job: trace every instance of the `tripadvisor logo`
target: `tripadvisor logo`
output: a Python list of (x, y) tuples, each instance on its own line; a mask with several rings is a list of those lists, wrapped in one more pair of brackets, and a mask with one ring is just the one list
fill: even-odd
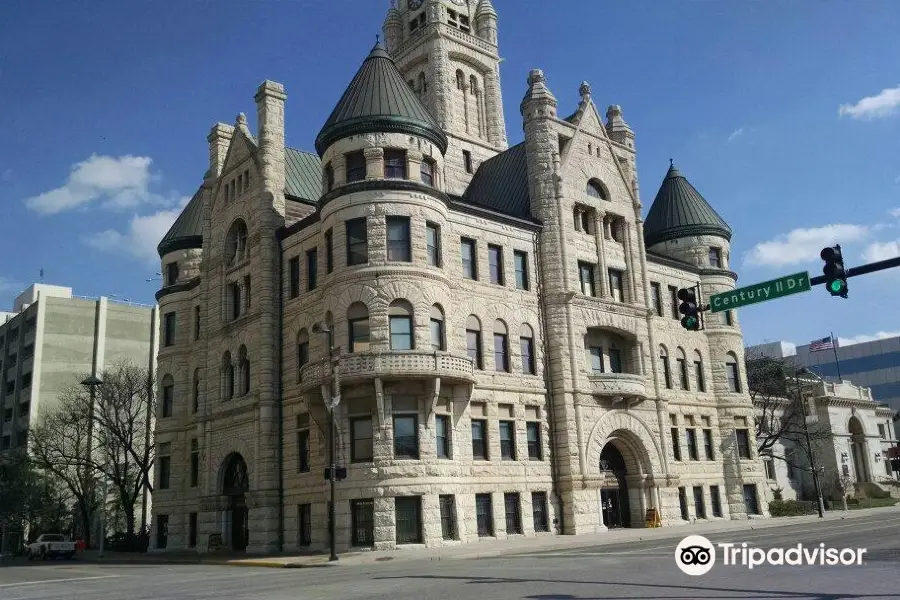
[(710, 571), (715, 564), (718, 553), (722, 566), (742, 566), (752, 570), (755, 567), (764, 565), (777, 566), (846, 566), (861, 565), (866, 549), (838, 548), (826, 547), (824, 542), (812, 547), (799, 544), (785, 548), (774, 548), (766, 549), (750, 546), (746, 543), (719, 543), (715, 545), (703, 536), (692, 535), (681, 540), (675, 551), (676, 564), (683, 573), (694, 576), (702, 575)]

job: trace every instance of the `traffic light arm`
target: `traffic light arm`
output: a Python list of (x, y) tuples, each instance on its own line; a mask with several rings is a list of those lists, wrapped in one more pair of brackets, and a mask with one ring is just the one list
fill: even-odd
[[(900, 257), (893, 258), (847, 269), (845, 276), (847, 278), (866, 274), (900, 266)], [(810, 285), (814, 286), (826, 283), (827, 279), (824, 275), (810, 278)]]

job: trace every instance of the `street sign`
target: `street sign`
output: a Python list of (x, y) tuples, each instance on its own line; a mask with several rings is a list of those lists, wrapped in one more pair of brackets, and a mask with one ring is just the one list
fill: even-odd
[(714, 313), (729, 310), (794, 294), (805, 292), (811, 289), (808, 271), (795, 274), (713, 295), (709, 297), (710, 310)]

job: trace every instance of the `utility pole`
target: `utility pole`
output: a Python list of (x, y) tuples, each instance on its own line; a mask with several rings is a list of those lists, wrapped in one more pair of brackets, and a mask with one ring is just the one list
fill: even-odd
[(809, 374), (806, 369), (802, 369), (795, 374), (795, 379), (797, 386), (798, 401), (802, 410), (804, 432), (807, 445), (807, 452), (813, 479), (815, 492), (817, 497), (818, 511), (819, 518), (824, 518), (824, 504), (819, 479), (818, 470), (815, 464), (814, 453), (812, 448), (806, 412), (803, 402), (802, 384), (800, 382), (799, 374)]

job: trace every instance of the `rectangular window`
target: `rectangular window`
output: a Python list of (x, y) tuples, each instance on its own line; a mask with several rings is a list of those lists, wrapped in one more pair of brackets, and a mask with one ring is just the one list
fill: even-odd
[(478, 460), (488, 460), (488, 442), (486, 434), (486, 420), (482, 419), (471, 419), (472, 445), (473, 459)]
[(236, 281), (229, 284), (231, 316), (232, 321), (239, 318), (241, 314), (241, 291), (240, 286)]
[(624, 288), (623, 283), (624, 273), (621, 271), (613, 269), (609, 269), (608, 272), (609, 278), (610, 294), (613, 299), (618, 302), (624, 302)]
[(721, 249), (716, 247), (709, 247), (709, 263), (711, 267), (716, 268), (721, 268)]
[(369, 348), (369, 320), (367, 316), (362, 318), (348, 320), (350, 339), (350, 352), (366, 352)]
[(669, 298), (670, 303), (670, 307), (672, 318), (680, 320), (681, 316), (679, 310), (679, 302), (677, 296), (678, 288), (675, 286), (668, 286)]
[(532, 492), (532, 507), (534, 532), (549, 532), (549, 526), (548, 509), (547, 496), (546, 492)]
[(613, 373), (623, 373), (623, 367), (621, 355), (621, 351), (616, 348), (609, 348), (608, 352), (610, 365), (610, 371)]
[(374, 546), (374, 499), (370, 498), (364, 499), (356, 499), (351, 501), (351, 532), (352, 530), (351, 542), (354, 547), (370, 547)]
[(200, 338), (201, 326), (201, 310), (200, 306), (194, 306), (194, 339), (197, 340)]
[(330, 192), (334, 187), (334, 170), (330, 161), (325, 167), (325, 178), (326, 192)]
[(162, 404), (162, 417), (165, 418), (171, 417), (173, 413), (174, 401), (174, 384), (163, 385)]
[(695, 375), (696, 380), (697, 384), (697, 389), (701, 392), (706, 392), (706, 389), (704, 373), (702, 361), (694, 361)]
[(157, 549), (165, 549), (167, 546), (169, 517), (161, 514), (157, 516), (156, 546)]
[(477, 280), (477, 264), (476, 241), (468, 238), (461, 238), (461, 256), (463, 277), (473, 280)]
[(737, 393), (741, 392), (740, 385), (740, 377), (737, 363), (733, 362), (726, 362), (726, 373), (729, 391)]
[(328, 229), (325, 233), (326, 257), (326, 268), (329, 275), (333, 270), (333, 229)]
[(776, 480), (776, 471), (774, 461), (773, 459), (768, 459), (763, 461), (764, 463), (767, 480), (768, 479), (773, 481)]
[(440, 232), (440, 226), (433, 223), (426, 223), (426, 236), (427, 258), (429, 266), (442, 267), (441, 255)]
[(725, 325), (730, 326), (734, 325), (733, 315), (733, 311), (728, 310), (721, 313), (723, 317)]
[(695, 517), (701, 519), (707, 519), (706, 512), (705, 503), (702, 486), (694, 486), (693, 489), (694, 501)]
[(304, 429), (297, 432), (298, 464), (298, 472), (305, 473), (310, 471), (310, 433), (309, 429)]
[(712, 433), (712, 429), (703, 429), (703, 435), (705, 455), (706, 460), (714, 460), (714, 453)]
[(683, 520), (688, 521), (689, 517), (688, 505), (685, 487), (679, 487), (678, 492), (680, 511), (681, 517)]
[(595, 296), (596, 292), (594, 276), (594, 265), (590, 263), (579, 261), (578, 265), (579, 269), (579, 277), (581, 288), (581, 293), (588, 296)]
[(516, 460), (515, 443), (515, 425), (514, 421), (499, 421), (499, 427), (501, 460)]
[(451, 458), (450, 429), (450, 417), (446, 415), (435, 415), (435, 422), (436, 448), (437, 457), (442, 458)]
[(410, 221), (409, 217), (386, 217), (387, 235), (387, 261), (410, 262), (412, 259), (411, 254)]
[(444, 322), (442, 318), (435, 318), (434, 313), (430, 321), (430, 337), (432, 349), (434, 351), (441, 351), (445, 350)]
[(522, 290), (529, 290), (530, 286), (529, 279), (527, 253), (523, 251), (514, 251), (514, 261), (516, 284), (516, 288)]
[(679, 431), (677, 427), (671, 427), (671, 440), (672, 444), (673, 456), (674, 460), (678, 461), (682, 460), (681, 454), (680, 441)]
[(882, 424), (878, 424), (879, 437), (882, 439), (886, 439), (885, 426)]
[(760, 514), (759, 510), (756, 485), (754, 484), (743, 484), (743, 491), (745, 507), (747, 513), (756, 515)]
[(318, 259), (317, 248), (312, 248), (306, 252), (307, 272), (307, 290), (310, 291), (315, 290), (317, 283), (317, 265)]
[(394, 454), (395, 458), (419, 459), (418, 438), (418, 417), (415, 415), (395, 415), (393, 419), (394, 430), (393, 434)]
[(520, 504), (520, 497), (519, 493), (504, 493), (504, 500), (506, 523), (506, 532), (508, 535), (513, 534), (523, 534)]
[(493, 284), (504, 285), (503, 261), (503, 254), (501, 246), (492, 245), (488, 245), (489, 265), (489, 270), (490, 282)]
[(526, 429), (528, 456), (529, 460), (539, 461), (543, 459), (542, 454), (541, 432), (540, 428), (541, 426), (540, 422), (526, 422)]
[(390, 346), (392, 350), (411, 350), (413, 347), (412, 320), (410, 316), (400, 315), (390, 315), (389, 320)]
[(421, 496), (407, 496), (405, 497), (395, 497), (395, 507), (396, 541), (399, 544), (410, 543), (422, 543), (421, 504)]
[(371, 417), (364, 418), (354, 418), (350, 420), (351, 430), (351, 462), (369, 462), (373, 461), (374, 446), (373, 445), (373, 426)]
[(476, 516), (477, 532), (479, 537), (488, 537), (494, 535), (493, 513), (492, 504), (492, 498), (491, 494), (476, 494), (475, 498), (476, 508)]
[(742, 459), (751, 459), (751, 454), (749, 440), (749, 429), (735, 429), (739, 457)]
[(652, 281), (651, 286), (652, 307), (655, 313), (659, 316), (663, 316), (663, 309), (661, 291), (661, 284)]
[(366, 161), (363, 150), (349, 153), (345, 156), (346, 164), (346, 182), (349, 183), (366, 179)]
[(407, 165), (405, 150), (390, 149), (386, 149), (383, 156), (384, 164), (384, 177), (387, 179), (406, 179)]
[(177, 262), (173, 262), (166, 265), (166, 285), (169, 286), (174, 285), (177, 281), (179, 274), (179, 268)]
[(467, 150), (462, 150), (463, 154), (464, 166), (467, 173), (473, 173), (473, 166), (472, 161), (471, 152)]
[(198, 517), (198, 513), (194, 512), (189, 513), (189, 531), (188, 548), (195, 548), (197, 545), (197, 533)]
[(680, 388), (683, 390), (689, 390), (689, 376), (688, 371), (687, 362), (685, 358), (678, 357), (676, 360), (678, 367)]
[(530, 337), (520, 337), (520, 349), (522, 360), (522, 369), (524, 374), (536, 374), (536, 366), (534, 356), (534, 340)]
[(430, 186), (434, 186), (434, 170), (435, 164), (432, 160), (425, 158), (420, 164), (420, 178), (423, 183)]
[(594, 374), (601, 374), (605, 372), (603, 354), (603, 347), (594, 346), (589, 348), (591, 360), (591, 369)]
[(480, 331), (467, 330), (467, 354), (470, 360), (472, 360), (476, 368), (483, 369), (482, 353), (481, 346), (481, 336)]
[(697, 443), (696, 430), (692, 428), (686, 428), (686, 437), (688, 449), (689, 457), (690, 459), (695, 461), (699, 460), (698, 444)]
[(167, 489), (170, 487), (171, 467), (171, 457), (167, 455), (159, 457), (159, 478), (158, 489)]
[(507, 335), (500, 333), (494, 333), (494, 346), (495, 370), (501, 372), (509, 372), (509, 365), (507, 347)]
[(311, 504), (298, 504), (298, 545), (302, 547), (311, 546), (311, 531), (312, 527), (311, 510)]
[(364, 264), (368, 262), (367, 232), (365, 218), (359, 218), (346, 221), (345, 225), (346, 229), (347, 243), (347, 265), (350, 266), (360, 264)]
[(710, 489), (711, 509), (713, 517), (721, 517), (723, 516), (721, 504), (721, 499), (720, 495), (719, 486), (715, 485), (711, 485)]
[(164, 346), (169, 347), (175, 345), (176, 333), (176, 312), (170, 312), (165, 314), (164, 319)]
[(455, 497), (452, 495), (439, 495), (439, 501), (442, 535), (442, 539), (447, 540), (457, 540), (458, 536), (457, 519), (455, 505)]
[(190, 460), (190, 477), (189, 484), (192, 488), (198, 486), (199, 478), (199, 446), (197, 438), (192, 438), (190, 444), (191, 451)]

